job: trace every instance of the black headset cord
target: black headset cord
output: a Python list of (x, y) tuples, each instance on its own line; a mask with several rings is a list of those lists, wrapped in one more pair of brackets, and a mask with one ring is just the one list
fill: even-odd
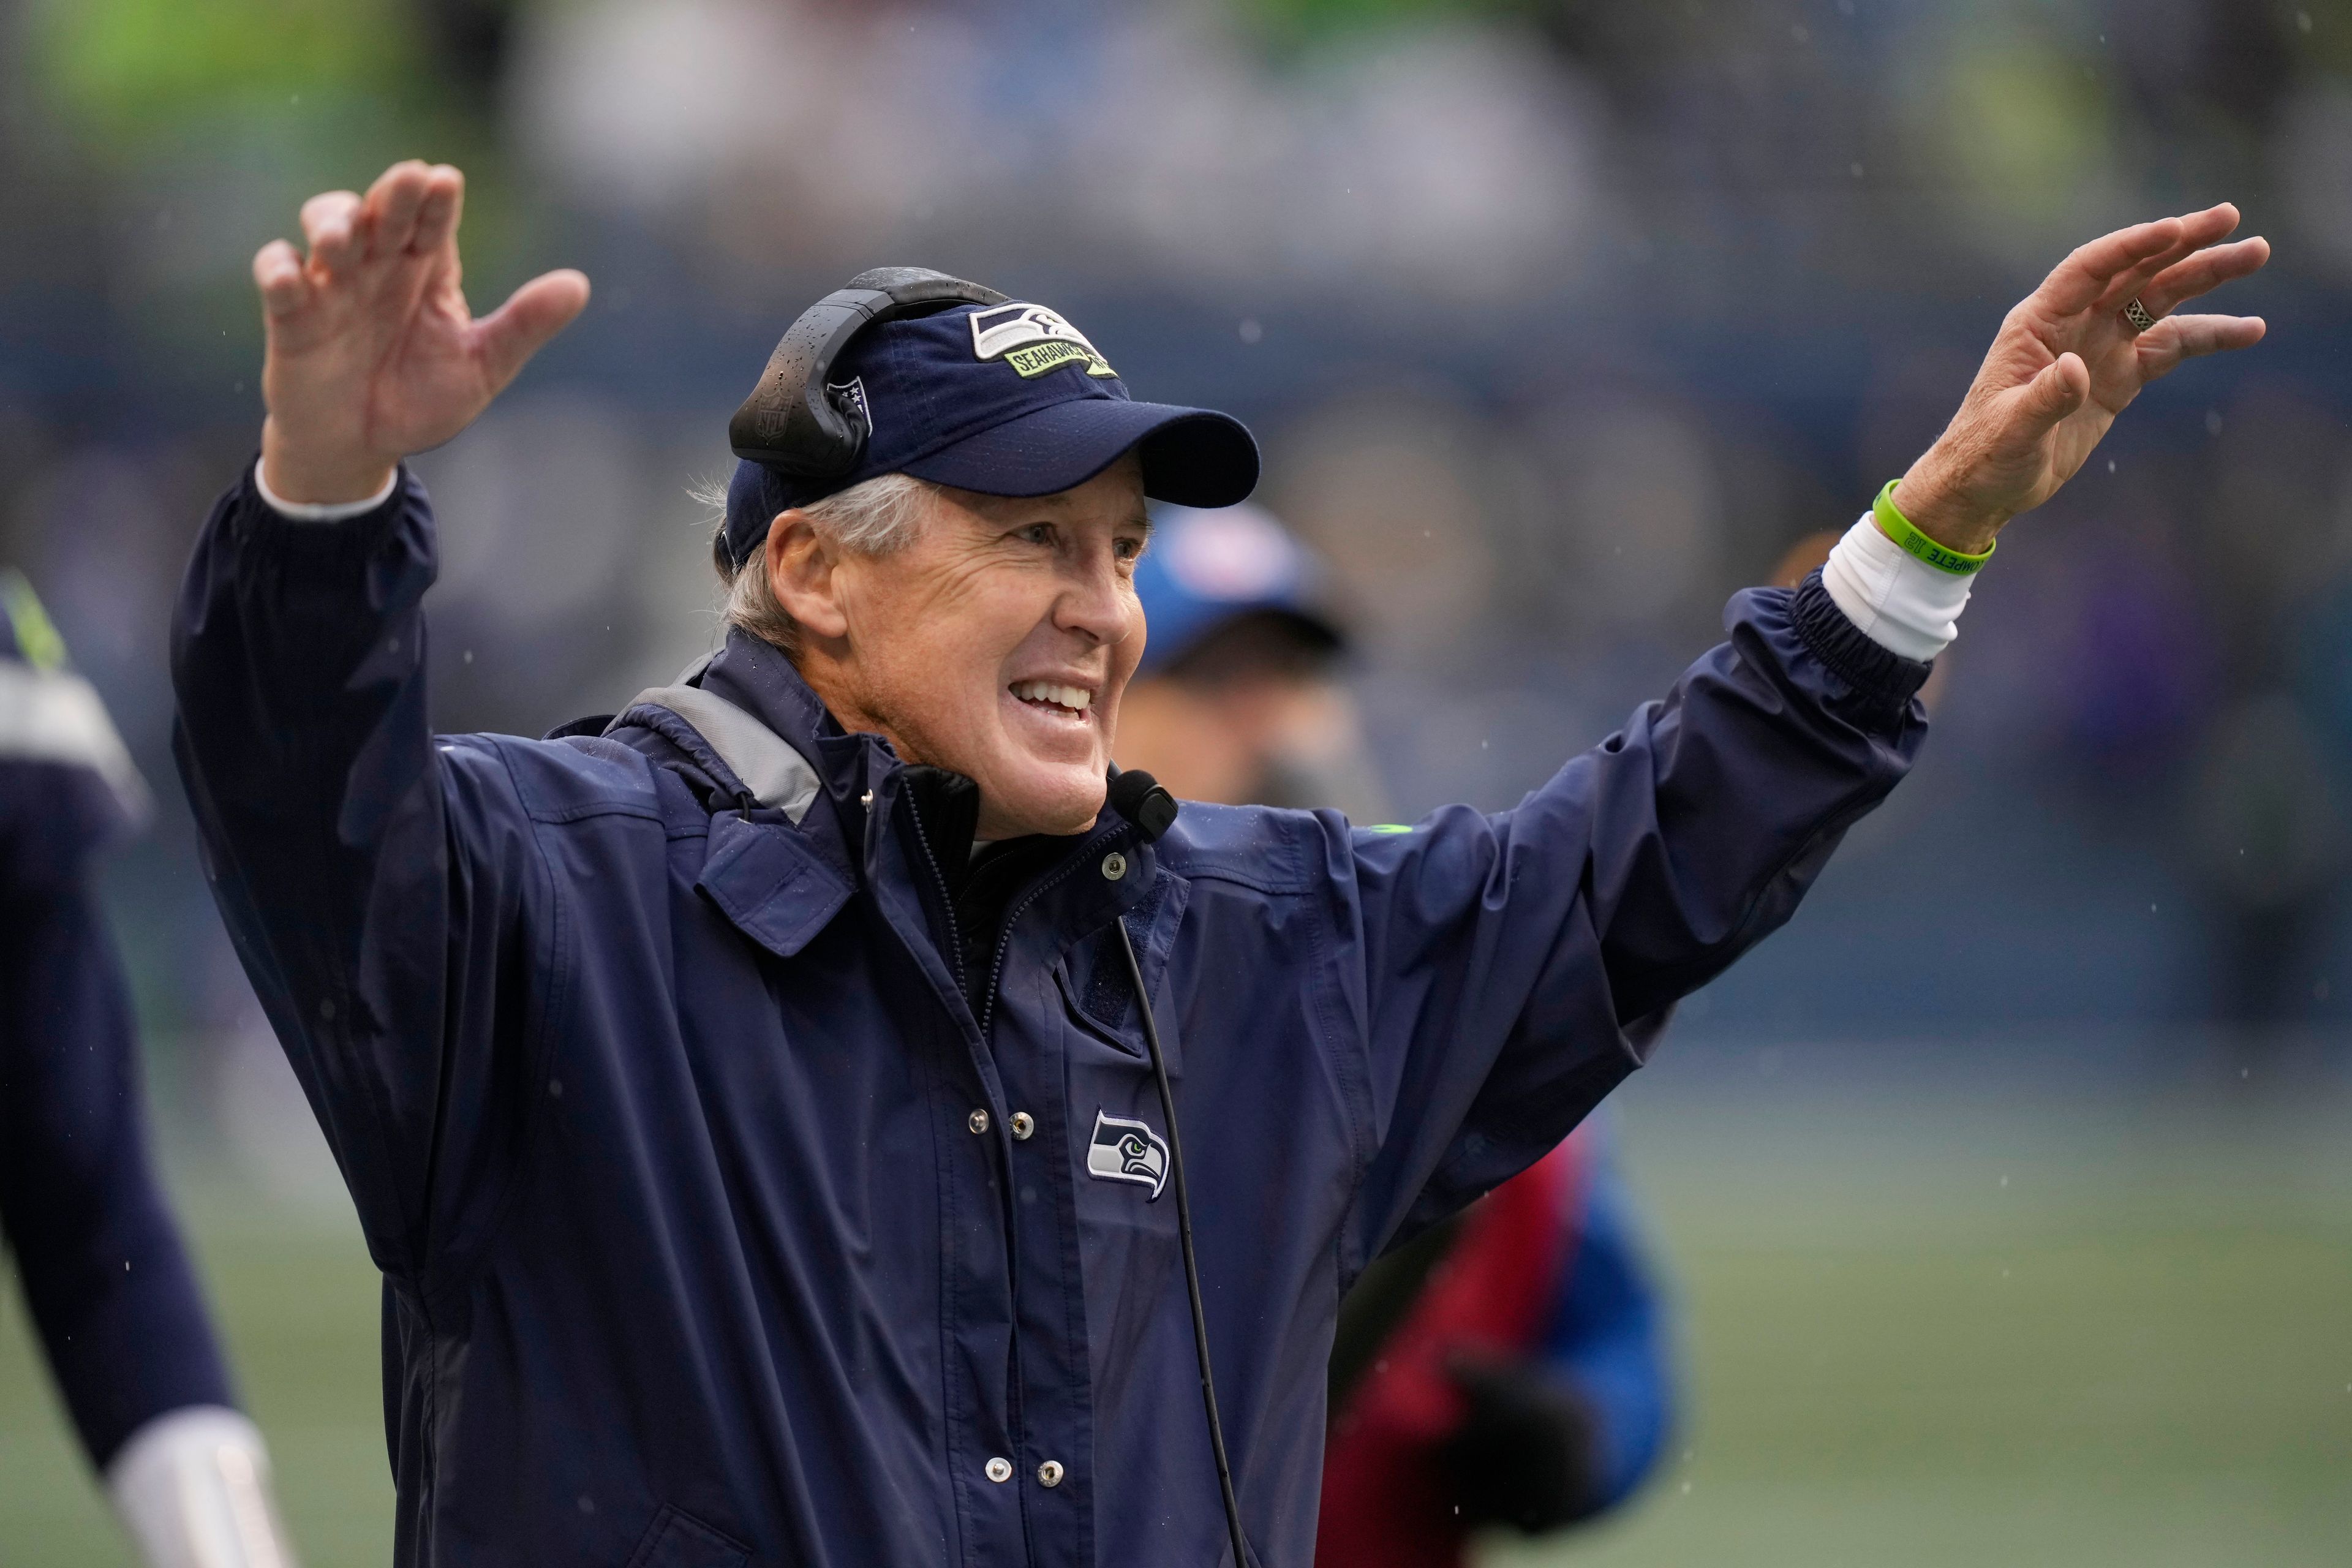
[(1176, 1111), (1161, 1047), (1135, 950), (1122, 917), (1115, 921), (1120, 946), (1137, 997), (1168, 1136), (1171, 1178), (1176, 1200), (1179, 1237), (1187, 1286), (1204, 1412), (1235, 1564), (1240, 1568), (1250, 1566), (1215, 1395)]
[[(1122, 916), (1113, 921), (1139, 1012), (1167, 1131), (1171, 1180), (1176, 1200), (1180, 1247), (1185, 1276), (1204, 1411), (1235, 1568), (1251, 1568), (1215, 1394), (1177, 1115), (1163, 1052), (1138, 956)], [(1108, 793), (1110, 805), (1136, 826), (1148, 842), (1158, 839), (1173, 822), (1178, 808), (1172, 797), (1140, 770), (1126, 770), (1114, 776)]]

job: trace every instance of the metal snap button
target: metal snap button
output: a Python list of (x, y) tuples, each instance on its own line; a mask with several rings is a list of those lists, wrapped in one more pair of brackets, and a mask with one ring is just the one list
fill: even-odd
[(1116, 881), (1124, 878), (1128, 868), (1127, 858), (1121, 853), (1114, 851), (1106, 856), (1100, 863), (1100, 872), (1106, 879)]
[(968, 1129), (975, 1135), (987, 1133), (990, 1124), (990, 1117), (986, 1109), (975, 1109), (970, 1114), (967, 1120)]
[(1057, 1486), (1064, 1478), (1066, 1471), (1061, 1462), (1048, 1459), (1040, 1465), (1037, 1471), (1037, 1478), (1042, 1487), (1052, 1488)]
[(992, 1457), (986, 1461), (984, 1472), (990, 1481), (1001, 1484), (1008, 1480), (1013, 1473), (1013, 1467), (1009, 1460), (1002, 1457)]
[(1035, 1126), (1034, 1118), (1024, 1110), (1011, 1115), (1008, 1125), (1013, 1137), (1016, 1140), (1027, 1140), (1034, 1133)]

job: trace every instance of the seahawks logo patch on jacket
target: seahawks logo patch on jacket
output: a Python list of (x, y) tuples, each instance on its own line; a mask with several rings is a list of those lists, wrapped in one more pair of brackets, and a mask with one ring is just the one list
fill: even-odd
[(1111, 1117), (1098, 1109), (1087, 1153), (1087, 1173), (1096, 1179), (1142, 1184), (1151, 1189), (1147, 1201), (1155, 1201), (1160, 1194), (1169, 1169), (1169, 1146), (1149, 1125), (1139, 1121)]

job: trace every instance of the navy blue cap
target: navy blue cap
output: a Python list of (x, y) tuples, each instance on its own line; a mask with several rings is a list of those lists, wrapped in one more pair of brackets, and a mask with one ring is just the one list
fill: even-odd
[(1156, 509), (1150, 547), (1135, 567), (1134, 584), (1150, 630), (1139, 675), (1155, 675), (1198, 647), (1215, 631), (1244, 615), (1272, 612), (1294, 623), (1308, 640), (1338, 651), (1347, 639), (1325, 606), (1325, 569), (1322, 563), (1262, 507), (1236, 505), (1213, 511), (1172, 505)]
[(738, 564), (764, 540), (775, 515), (895, 471), (987, 495), (1050, 495), (1081, 484), (1139, 445), (1147, 496), (1192, 507), (1223, 507), (1243, 500), (1255, 487), (1260, 468), (1256, 445), (1245, 427), (1228, 415), (1197, 408), (1137, 402), (1093, 344), (1054, 310), (1018, 301), (996, 306), (966, 305), (885, 321), (856, 337), (835, 361), (826, 390), (862, 412), (869, 434), (857, 463), (845, 474), (820, 478), (788, 473), (750, 460), (740, 461), (729, 490), (724, 543)]

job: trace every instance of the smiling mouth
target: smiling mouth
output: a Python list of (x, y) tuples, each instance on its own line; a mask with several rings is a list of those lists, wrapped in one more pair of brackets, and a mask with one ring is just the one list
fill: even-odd
[(1087, 718), (1095, 693), (1086, 688), (1044, 681), (1027, 680), (1012, 683), (1008, 689), (1016, 700), (1028, 706), (1056, 716), (1078, 719)]

